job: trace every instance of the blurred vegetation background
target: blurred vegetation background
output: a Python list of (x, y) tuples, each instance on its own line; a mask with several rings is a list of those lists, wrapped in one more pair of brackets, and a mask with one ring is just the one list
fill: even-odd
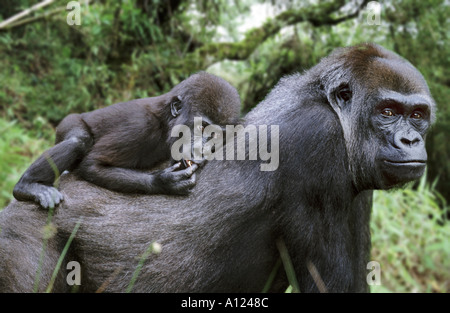
[[(450, 61), (449, 32), (450, 4), (448, 0), (393, 0), (370, 2), (363, 0), (348, 1), (284, 0), (279, 1), (243, 0), (116, 0), (78, 1), (81, 25), (68, 25), (67, 20), (78, 8), (67, 9), (68, 1), (0, 0), (0, 209), (12, 200), (12, 188), (23, 172), (39, 154), (53, 144), (55, 126), (69, 113), (89, 111), (115, 103), (164, 93), (194, 72), (205, 70), (223, 77), (239, 89), (244, 114), (261, 101), (283, 75), (308, 69), (337, 47), (372, 41), (395, 51), (413, 63), (424, 75), (438, 106), (437, 121), (427, 139), (429, 162), (427, 176), (420, 183), (401, 190), (375, 193), (372, 223), (372, 259), (381, 263), (381, 286), (373, 286), (371, 291), (416, 292), (450, 292), (450, 225), (447, 214), (450, 195), (450, 145), (448, 139), (450, 131)], [(22, 12), (23, 16), (13, 21), (9, 19)]]

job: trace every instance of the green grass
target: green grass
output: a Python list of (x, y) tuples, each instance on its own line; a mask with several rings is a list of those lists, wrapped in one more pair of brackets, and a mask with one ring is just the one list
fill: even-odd
[(450, 221), (443, 220), (443, 209), (438, 205), (443, 203), (443, 199), (435, 192), (433, 187), (426, 184), (424, 177), (416, 191), (411, 187), (390, 192), (382, 191), (375, 191), (373, 213), (371, 222), (372, 242), (372, 260), (380, 262), (381, 268), (381, 286), (372, 286), (371, 292), (450, 292)]
[(35, 139), (31, 133), (26, 131), (15, 122), (9, 122), (1, 118), (0, 119), (0, 210), (8, 204), (12, 198), (12, 190), (22, 174), (26, 170), (33, 160), (37, 158), (44, 150), (51, 146), (51, 143), (43, 139)]

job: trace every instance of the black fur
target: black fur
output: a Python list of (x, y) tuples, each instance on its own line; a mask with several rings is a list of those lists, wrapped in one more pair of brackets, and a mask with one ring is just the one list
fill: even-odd
[[(379, 114), (375, 108), (390, 90), (399, 91), (412, 106), (417, 98), (428, 109), (427, 127), (417, 131), (424, 136), (434, 113), (434, 103), (420, 74), (406, 61), (376, 45), (363, 45), (339, 50), (302, 75), (298, 74), (283, 78), (264, 101), (246, 116), (246, 125), (280, 125), (280, 167), (275, 171), (260, 171), (261, 161), (211, 161), (206, 164), (192, 194), (187, 197), (122, 195), (76, 179), (71, 175), (64, 175), (61, 185), (66, 201), (58, 210), (53, 222), (58, 231), (49, 248), (45, 270), (53, 265), (57, 254), (77, 222), (83, 219), (65, 262), (76, 260), (83, 266), (81, 291), (92, 292), (101, 287), (106, 291), (120, 292), (126, 289), (139, 262), (139, 258), (153, 241), (162, 244), (162, 252), (147, 259), (133, 289), (137, 292), (261, 292), (279, 257), (276, 242), (280, 238), (286, 244), (302, 292), (319, 291), (306, 265), (313, 264), (329, 292), (368, 292), (366, 267), (370, 251), (370, 235), (369, 224), (372, 200), (372, 189), (392, 187), (392, 176), (402, 183), (407, 175), (395, 166), (389, 174), (378, 156), (388, 149), (392, 155), (403, 155), (406, 162), (414, 152), (411, 144), (400, 147), (392, 145), (390, 134), (412, 125), (408, 114), (401, 123), (376, 124)], [(33, 205), (14, 202), (0, 214), (0, 291), (25, 291), (33, 288), (32, 274), (38, 260), (39, 234), (27, 223), (42, 224), (45, 218)], [(289, 285), (284, 271), (280, 268), (270, 290), (281, 292)], [(59, 279), (54, 291), (65, 291), (68, 287)], [(351, 91), (351, 98), (348, 93), (336, 96), (344, 87)], [(415, 169), (411, 169), (410, 178), (421, 173)], [(40, 283), (44, 287), (48, 281), (46, 275)]]
[(63, 201), (63, 195), (53, 186), (56, 179), (62, 172), (76, 170), (80, 177), (105, 188), (121, 192), (153, 194), (157, 193), (172, 194), (186, 194), (195, 184), (195, 172), (199, 164), (181, 170), (179, 163), (162, 170), (149, 172), (158, 163), (171, 159), (170, 148), (177, 137), (171, 137), (171, 132), (174, 126), (180, 124), (188, 126), (193, 131), (194, 117), (202, 117), (206, 122), (216, 124), (235, 124), (239, 118), (240, 100), (237, 91), (225, 80), (205, 72), (200, 72), (190, 77), (173, 88), (169, 93), (156, 97), (135, 100), (117, 104), (87, 113), (70, 115), (61, 122), (57, 129), (55, 146), (47, 151), (31, 165), (16, 185), (13, 192), (15, 198), (24, 201), (35, 201), (45, 208), (53, 207)]

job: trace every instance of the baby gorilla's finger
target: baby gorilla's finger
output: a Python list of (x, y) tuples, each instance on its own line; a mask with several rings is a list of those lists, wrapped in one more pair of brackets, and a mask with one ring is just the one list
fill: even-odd
[(63, 199), (63, 197), (61, 193), (55, 188), (51, 187), (46, 191), (48, 200), (48, 202), (51, 208), (53, 208), (59, 204)]
[(54, 192), (53, 194), (52, 190), (48, 190), (46, 193), (47, 203), (48, 201), (48, 207), (51, 209), (55, 208)]
[(179, 181), (180, 180), (185, 180), (188, 178), (190, 178), (197, 169), (198, 167), (198, 165), (194, 164), (189, 167), (185, 169), (180, 170), (172, 173), (175, 180)]
[(199, 166), (195, 163), (192, 164), (192, 165), (184, 170), (184, 174), (186, 178), (191, 177), (198, 168)]
[(38, 195), (38, 201), (42, 207), (46, 209), (53, 208), (53, 204), (51, 200), (51, 198), (46, 191), (44, 191)]
[(61, 204), (60, 203), (63, 201), (64, 197), (63, 196), (58, 190), (54, 189), (52, 190), (53, 198), (55, 205)]
[(170, 167), (166, 169), (166, 171), (171, 172), (178, 170), (181, 166), (181, 162), (178, 162), (176, 163)]
[(207, 163), (207, 160), (206, 159), (202, 159), (198, 161), (196, 159), (195, 163), (201, 168)]
[(185, 180), (180, 183), (180, 188), (179, 186), (178, 194), (183, 195), (189, 195), (192, 190), (192, 189), (196, 184), (196, 175), (195, 172), (192, 176)]
[(189, 178), (183, 181), (183, 187), (186, 188), (190, 188), (195, 186), (196, 182), (196, 175), (194, 172)]

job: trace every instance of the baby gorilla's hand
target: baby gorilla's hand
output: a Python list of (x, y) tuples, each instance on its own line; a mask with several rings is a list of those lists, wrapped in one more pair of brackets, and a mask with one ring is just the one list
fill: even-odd
[(49, 186), (37, 183), (26, 184), (24, 183), (20, 183), (15, 186), (14, 192), (14, 196), (18, 199), (22, 201), (33, 201), (40, 204), (41, 207), (45, 209), (54, 208), (63, 201), (64, 197), (56, 188)]
[(161, 183), (161, 187), (166, 193), (170, 194), (185, 195), (189, 194), (191, 189), (195, 186), (196, 182), (196, 177), (195, 172), (198, 168), (197, 164), (193, 163), (188, 167), (184, 169), (179, 169), (182, 168), (182, 164), (179, 162), (168, 168), (163, 170), (159, 175), (159, 179)]

